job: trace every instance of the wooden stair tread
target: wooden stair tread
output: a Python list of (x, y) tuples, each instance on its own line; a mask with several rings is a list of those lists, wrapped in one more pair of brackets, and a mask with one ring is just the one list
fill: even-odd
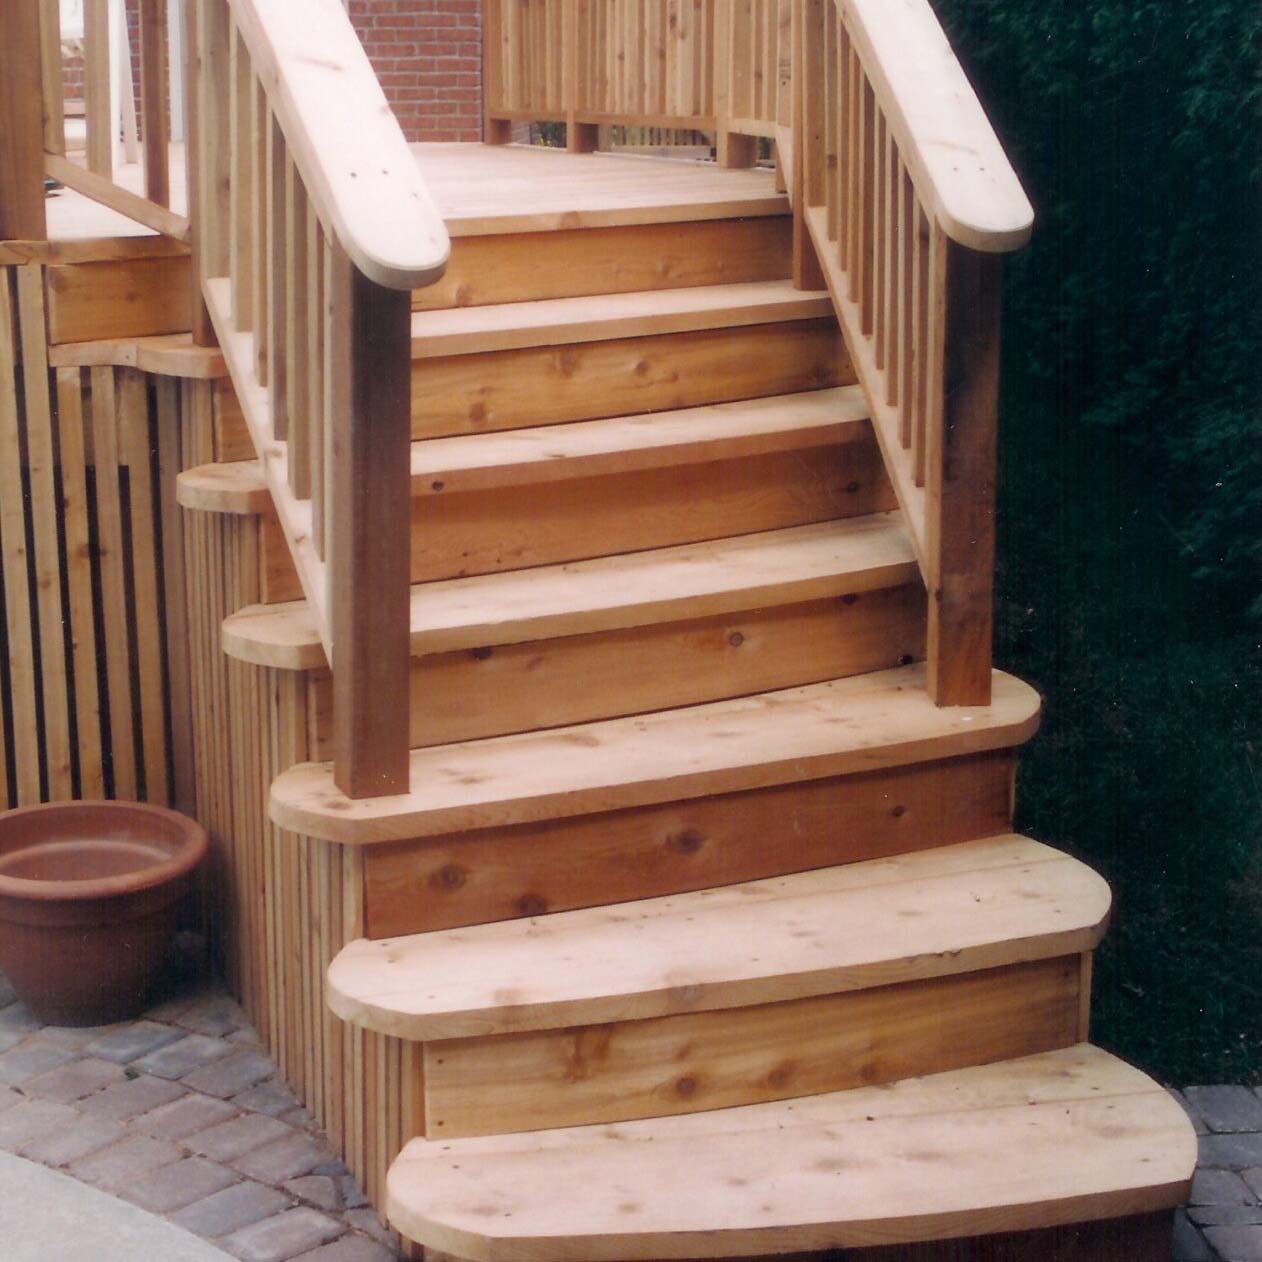
[(867, 435), (868, 407), (859, 386), (845, 386), (787, 395), (574, 423), (416, 441), (412, 446), (412, 494), (445, 494), (673, 466), (807, 448), (860, 439)]
[[(892, 512), (602, 558), (413, 585), (411, 596), (411, 650), (418, 655), (603, 631), (687, 618), (694, 618), (888, 588), (918, 581), (919, 572), (899, 515)], [(305, 600), (278, 605), (249, 607), (224, 620), (223, 643), (230, 656), (279, 668), (310, 669), (324, 663), (323, 648)]]
[(276, 824), (298, 833), (345, 844), (366, 844), (583, 814), (847, 774), (1008, 747), (1024, 742), (1037, 728), (1039, 697), (1026, 683), (995, 671), (991, 706), (937, 708), (927, 696), (924, 666), (912, 666), (651, 714), (414, 750), (410, 760), (411, 792), (385, 797), (352, 800), (335, 789), (331, 764), (303, 763), (281, 774), (272, 784), (269, 813)]
[(425, 1041), (599, 1024), (834, 994), (1073, 954), (1093, 949), (1103, 932), (1111, 900), (1107, 884), (1084, 864), (1028, 838), (1007, 835), (926, 851), (671, 896), (347, 945), (328, 969), (328, 1003), (341, 1018), (394, 1037)]
[(458, 1140), (412, 1140), (388, 1174), (387, 1217), (406, 1236), (437, 1250), (479, 1262), (628, 1262), (645, 1259), (760, 1255), (963, 1237), (1162, 1211), (1183, 1203), (1197, 1161), (1196, 1135), (1182, 1110), (1157, 1083), (1103, 1051), (1084, 1045), (992, 1065), (794, 1100), (624, 1123)]
[(831, 318), (834, 312), (827, 291), (797, 291), (789, 280), (780, 280), (578, 297), (416, 312), (412, 316), (412, 359), (598, 341), (795, 320)]
[[(420, 497), (543, 483), (823, 447), (867, 438), (869, 410), (860, 387), (852, 385), (734, 402), (498, 432), (412, 441), (410, 458), (412, 496)], [(271, 500), (257, 459), (202, 465), (177, 475), (177, 500), (185, 508), (239, 514), (267, 512)]]

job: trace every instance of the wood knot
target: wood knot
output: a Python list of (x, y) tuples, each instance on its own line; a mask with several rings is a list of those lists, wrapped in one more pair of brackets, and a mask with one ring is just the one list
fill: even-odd
[(465, 885), (467, 878), (467, 872), (455, 863), (443, 865), (431, 878), (431, 883), (440, 889), (449, 890), (459, 889)]
[(547, 900), (541, 895), (533, 893), (527, 893), (518, 898), (516, 906), (521, 915), (530, 917), (542, 915), (547, 911), (548, 905)]
[(695, 854), (700, 851), (705, 843), (705, 836), (695, 829), (687, 829), (682, 832), (670, 838), (668, 842), (668, 848), (682, 854), (688, 855)]

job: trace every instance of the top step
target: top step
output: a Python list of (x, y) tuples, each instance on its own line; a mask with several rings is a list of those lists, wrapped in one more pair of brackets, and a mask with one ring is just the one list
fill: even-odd
[(787, 279), (745, 283), (554, 299), (415, 312), (412, 317), (412, 359), (417, 359), (708, 330), (809, 319), (832, 318), (833, 308), (827, 291), (799, 291)]
[(410, 759), (410, 793), (352, 800), (335, 788), (331, 764), (299, 764), (272, 782), (270, 817), (283, 828), (305, 835), (346, 844), (368, 844), (585, 814), (868, 771), (1014, 746), (1029, 738), (1037, 728), (1040, 698), (1026, 683), (995, 671), (991, 706), (937, 708), (927, 695), (924, 666), (912, 666), (641, 716), (413, 750)]
[(1196, 1134), (1177, 1103), (1147, 1076), (1088, 1044), (1069, 1049), (880, 1086), (664, 1118), (445, 1141), (416, 1139), (406, 1146), (388, 1173), (387, 1217), (394, 1227), (429, 1248), (479, 1262), (637, 1262), (641, 1259), (743, 1257), (958, 1238), (1161, 1212), (1184, 1202), (1197, 1160)]

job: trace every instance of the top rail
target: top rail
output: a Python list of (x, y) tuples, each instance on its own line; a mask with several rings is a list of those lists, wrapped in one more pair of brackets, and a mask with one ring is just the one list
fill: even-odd
[(309, 193), (352, 262), (365, 277), (388, 289), (407, 290), (424, 287), (441, 277), (451, 250), (446, 227), (340, 0), (232, 0), (232, 11)]
[(948, 239), (979, 252), (1002, 253), (1020, 248), (1030, 237), (1034, 212), (1009, 161), (928, 0), (846, 0), (839, 6), (904, 159)]

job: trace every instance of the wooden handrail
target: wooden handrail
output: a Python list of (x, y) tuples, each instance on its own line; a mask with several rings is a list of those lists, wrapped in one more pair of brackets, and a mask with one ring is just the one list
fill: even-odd
[(949, 240), (981, 252), (1004, 253), (1018, 248), (1030, 238), (1034, 212), (1009, 161), (928, 0), (844, 0), (841, 14), (906, 165)]
[(232, 13), (311, 199), (359, 272), (388, 289), (409, 290), (431, 284), (443, 274), (450, 248), (446, 227), (340, 0), (232, 0)]

